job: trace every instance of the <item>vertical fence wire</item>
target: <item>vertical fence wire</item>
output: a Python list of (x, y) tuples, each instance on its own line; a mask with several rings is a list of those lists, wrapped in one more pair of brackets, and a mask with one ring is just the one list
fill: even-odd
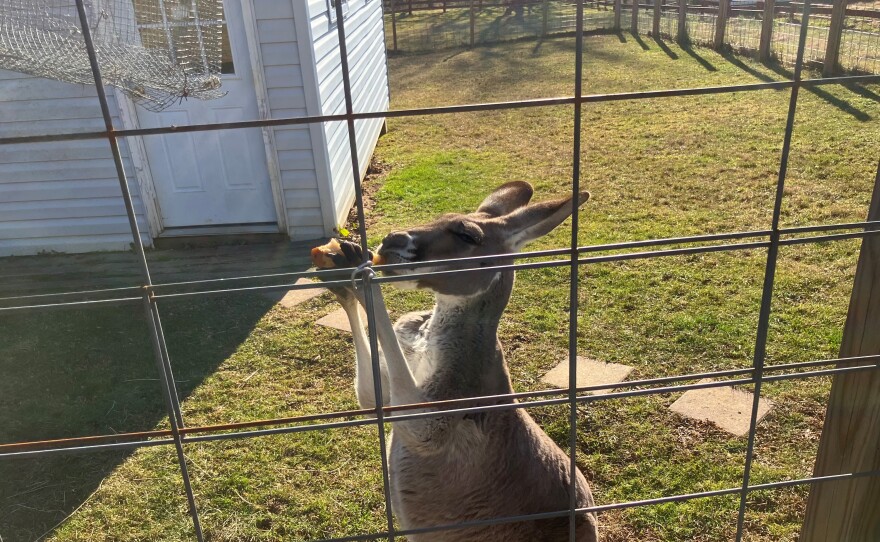
[(802, 24), (786, 122), (778, 177), (775, 194), (770, 237), (758, 323), (753, 365), (754, 386), (742, 489), (737, 519), (736, 541), (741, 542), (744, 535), (744, 525), (757, 430), (758, 413), (764, 370), (772, 300), (780, 239), (780, 219), (787, 171), (803, 65), (804, 48), (807, 37), (811, 0), (804, 0), (802, 16)]
[[(344, 18), (341, 1), (336, 0), (335, 5), (337, 30), (346, 116), (346, 123), (356, 203), (362, 259), (365, 266), (370, 264), (363, 196), (360, 174), (360, 169), (355, 121), (353, 117), (354, 110)], [(394, 542), (395, 536), (391, 498), (387, 448), (386, 444), (385, 417), (383, 409), (381, 376), (373, 288), (368, 280), (363, 280), (367, 318), (368, 336), (374, 385), (376, 422), (381, 463), (387, 529), (389, 542)]]
[[(178, 461), (196, 537), (200, 542), (204, 539), (183, 446), (184, 441), (180, 430), (185, 428), (180, 401), (176, 389), (158, 306), (126, 176), (93, 42), (83, 0), (76, 0), (86, 48), (96, 85), (97, 93), (134, 243), (134, 249), (144, 280), (142, 298)], [(756, 486), (750, 486), (757, 428), (757, 415), (762, 385), (772, 299), (781, 233), (780, 225), (781, 209), (803, 67), (808, 62), (810, 33), (816, 28), (810, 26), (810, 0), (805, 0), (797, 43), (795, 66), (776, 189), (752, 369), (752, 381), (755, 387), (751, 412), (746, 457), (741, 488), (734, 490), (740, 494), (736, 541), (743, 540), (748, 493)], [(568, 512), (570, 541), (576, 540), (577, 495), (575, 490), (577, 443), (577, 386), (576, 373), (579, 260), (578, 237), (579, 228), (578, 195), (580, 191), (583, 88), (583, 40), (585, 19), (584, 0), (577, 0), (576, 15), (575, 98), (573, 104), (574, 126), (572, 177), (572, 230), (569, 259), (570, 275), (569, 338), (569, 386), (568, 395), (571, 493)], [(384, 412), (381, 403), (382, 394), (376, 328), (376, 316), (370, 274), (363, 278), (375, 392), (377, 400), (375, 416), (382, 463), (383, 489), (386, 506), (387, 533), (377, 533), (349, 538), (353, 540), (386, 538), (393, 542), (396, 536), (391, 501)], [(346, 123), (364, 264), (368, 263), (367, 237), (354, 111), (342, 2), (335, 2), (345, 105)]]
[(572, 191), (572, 219), (570, 252), (570, 263), (568, 368), (569, 420), (570, 430), (569, 434), (570, 460), (569, 478), (570, 482), (569, 507), (569, 542), (576, 542), (577, 475), (578, 471), (576, 462), (577, 452), (577, 363), (578, 296), (579, 272), (578, 255), (579, 207), (581, 150), (583, 75), (583, 0), (577, 0), (577, 20), (574, 85), (575, 102), (573, 108)]
[[(875, 73), (880, 72), (880, 18), (866, 17), (868, 9), (863, 12), (853, 12), (845, 15), (841, 39), (839, 59), (842, 69), (868, 73)], [(874, 12), (880, 11), (880, 2), (874, 2), (865, 6)]]
[(756, 10), (748, 10), (750, 11), (733, 12), (727, 21), (725, 36), (725, 42), (735, 50), (756, 51), (759, 49), (762, 26), (763, 22), (761, 13)]
[(166, 406), (180, 470), (196, 537), (199, 542), (203, 542), (204, 538), (194, 494), (186, 462), (182, 439), (179, 430), (183, 425), (180, 403), (174, 385), (173, 374), (165, 345), (164, 335), (155, 300), (152, 296), (152, 282), (128, 184), (114, 128), (95, 47), (91, 35), (91, 31), (83, 0), (75, 0), (86, 50), (95, 83), (98, 100), (107, 133), (107, 137), (113, 158), (132, 236), (135, 253), (143, 275), (144, 285), (143, 300), (152, 343)]

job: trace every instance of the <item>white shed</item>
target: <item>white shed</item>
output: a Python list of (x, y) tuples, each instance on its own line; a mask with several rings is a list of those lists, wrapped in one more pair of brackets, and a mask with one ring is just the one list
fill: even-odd
[[(354, 200), (348, 140), (344, 121), (263, 129), (227, 130), (125, 138), (120, 145), (145, 245), (160, 237), (282, 232), (297, 240), (328, 236), (345, 218)], [(136, 105), (121, 92), (108, 91), (115, 127), (133, 128), (345, 113), (345, 109), (334, 0), (224, 0), (226, 31), (222, 84), (228, 94), (214, 101), (184, 100), (157, 114)], [(46, 251), (73, 252), (128, 249), (132, 240), (107, 139), (0, 145), (0, 256), (33, 254)], [(73, 85), (0, 70), (0, 137), (103, 130), (103, 124), (94, 86)], [(389, 100), (381, 0), (341, 0), (343, 4), (355, 111), (387, 111)], [(383, 126), (383, 118), (355, 123), (363, 177)]]

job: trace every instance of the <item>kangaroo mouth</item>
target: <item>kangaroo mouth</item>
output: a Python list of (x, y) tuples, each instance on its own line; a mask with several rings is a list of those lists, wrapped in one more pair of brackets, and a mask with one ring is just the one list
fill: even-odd
[[(412, 263), (414, 260), (401, 253), (401, 252), (393, 249), (387, 250), (380, 247), (377, 252), (377, 253), (381, 259), (383, 265)], [(398, 268), (392, 269), (383, 270), (383, 273), (391, 276), (408, 274), (414, 271), (414, 268)]]
[[(397, 252), (393, 251), (384, 252), (380, 250), (379, 254), (382, 259), (383, 264), (389, 265), (394, 264), (411, 263), (411, 261), (402, 255)], [(396, 272), (402, 271), (405, 269), (390, 269), (385, 272), (394, 274)]]

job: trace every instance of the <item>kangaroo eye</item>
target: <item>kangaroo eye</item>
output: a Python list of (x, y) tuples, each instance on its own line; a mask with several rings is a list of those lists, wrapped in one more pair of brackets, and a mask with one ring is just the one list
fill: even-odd
[(454, 232), (457, 237), (462, 241), (468, 244), (473, 245), (477, 245), (478, 243), (476, 239), (468, 233), (462, 232)]

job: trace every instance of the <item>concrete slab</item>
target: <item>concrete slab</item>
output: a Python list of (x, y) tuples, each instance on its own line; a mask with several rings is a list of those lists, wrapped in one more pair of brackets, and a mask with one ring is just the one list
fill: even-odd
[[(754, 395), (750, 392), (736, 389), (731, 386), (719, 387), (687, 391), (670, 406), (670, 410), (688, 418), (712, 422), (720, 428), (736, 436), (747, 435), (750, 428), (750, 419)], [(758, 412), (758, 422), (774, 407), (772, 401), (763, 398), (759, 401)]]
[[(302, 289), (277, 292), (279, 291), (268, 292), (266, 295), (284, 307), (291, 308), (295, 306), (327, 292), (326, 288), (315, 288), (313, 289)], [(295, 284), (313, 284), (314, 282), (305, 278), (299, 278)]]
[[(633, 369), (632, 367), (620, 364), (602, 362), (585, 357), (577, 356), (576, 381), (578, 387), (612, 384), (624, 381)], [(541, 381), (557, 388), (567, 388), (569, 384), (569, 363), (567, 358), (543, 376)], [(591, 393), (600, 395), (608, 393), (613, 390), (612, 389), (599, 390)]]
[[(344, 309), (340, 308), (316, 321), (317, 325), (328, 327), (351, 333), (351, 328)], [(362, 321), (366, 327), (367, 316), (362, 307), (359, 307)]]

